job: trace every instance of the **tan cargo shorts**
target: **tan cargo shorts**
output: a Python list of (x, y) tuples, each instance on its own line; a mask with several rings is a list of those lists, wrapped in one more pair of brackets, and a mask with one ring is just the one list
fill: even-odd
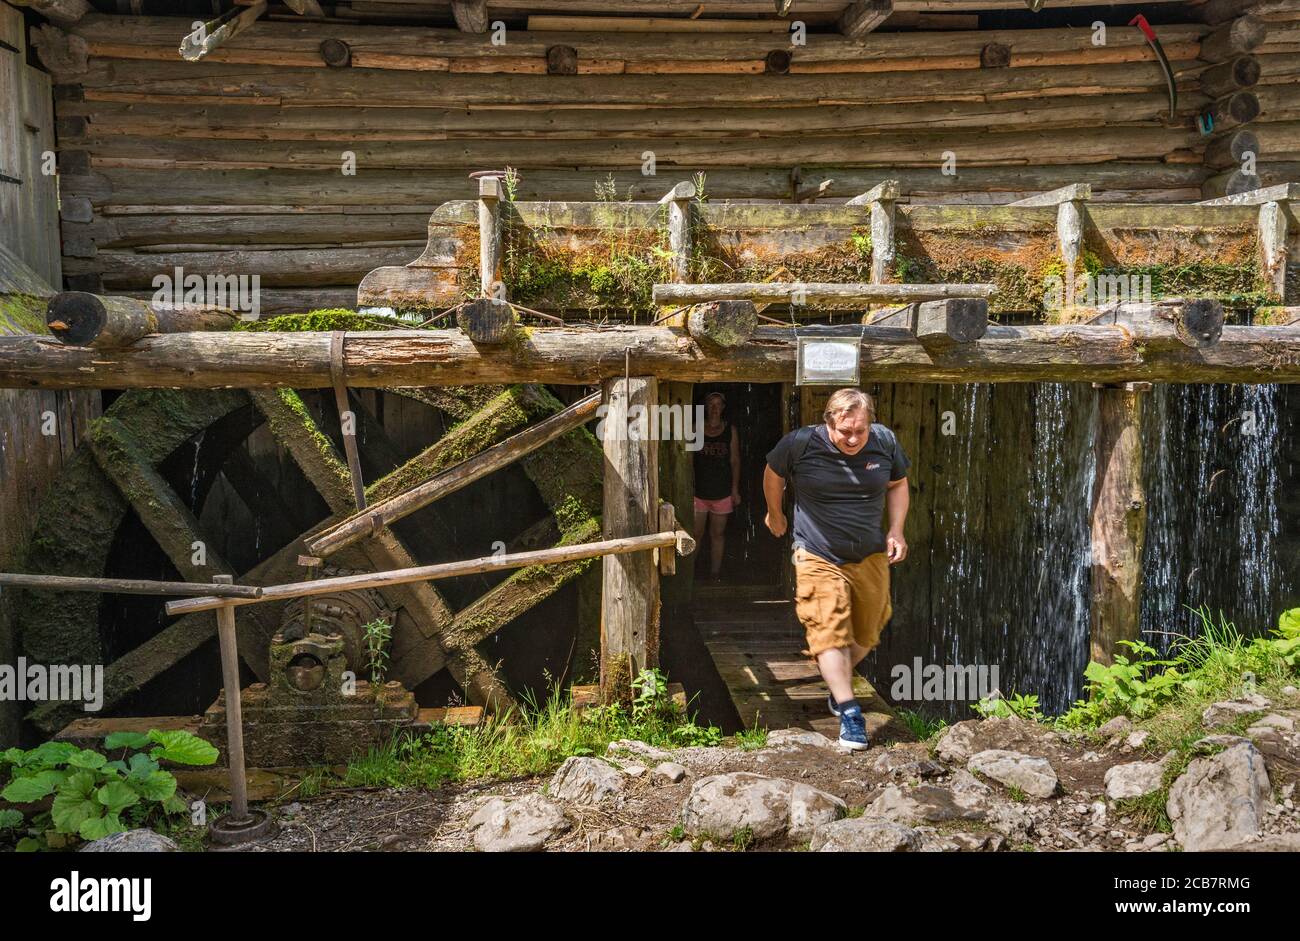
[(796, 582), (795, 598), (797, 615), (806, 630), (807, 648), (803, 654), (814, 657), (828, 649), (848, 647), (854, 642), (870, 651), (878, 645), (883, 628), (892, 615), (888, 556), (885, 552), (875, 553), (856, 563), (836, 565), (800, 547), (796, 549), (794, 559)]

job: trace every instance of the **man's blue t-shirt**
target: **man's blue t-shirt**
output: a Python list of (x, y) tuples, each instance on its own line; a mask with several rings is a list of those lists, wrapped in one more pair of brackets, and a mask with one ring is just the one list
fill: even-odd
[(890, 482), (904, 478), (910, 463), (893, 432), (882, 424), (872, 422), (867, 443), (855, 456), (842, 453), (830, 440), (825, 423), (815, 426), (805, 451), (795, 462), (798, 430), (786, 434), (767, 455), (767, 463), (776, 474), (789, 481), (793, 472), (795, 491), (793, 531), (793, 544), (836, 564), (860, 561), (870, 555), (887, 550), (882, 525), (885, 493)]

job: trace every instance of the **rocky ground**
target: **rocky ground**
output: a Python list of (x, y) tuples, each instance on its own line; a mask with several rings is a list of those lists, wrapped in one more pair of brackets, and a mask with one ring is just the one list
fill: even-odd
[[(956, 723), (930, 743), (899, 743), (850, 754), (814, 731), (774, 730), (763, 749), (688, 748), (665, 751), (631, 740), (612, 744), (606, 757), (571, 757), (549, 778), (453, 786), (434, 791), (376, 789), (337, 791), (278, 807), (279, 834), (241, 851), (315, 850), (568, 851), (714, 851), (743, 849), (925, 851), (1041, 851), (1300, 850), (1300, 815), (1294, 790), (1300, 775), (1300, 693), (1289, 687), (1274, 702), (1256, 695), (1208, 706), (1195, 754), (1159, 798), (1177, 769), (1175, 753), (1154, 754), (1147, 733), (1118, 718), (1093, 735), (1058, 733), (1024, 720), (994, 718)], [(1164, 809), (1173, 833), (1158, 830), (1160, 808)]]

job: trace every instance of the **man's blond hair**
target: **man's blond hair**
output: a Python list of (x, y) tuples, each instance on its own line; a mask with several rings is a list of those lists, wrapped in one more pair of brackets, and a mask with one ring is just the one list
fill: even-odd
[(823, 415), (824, 422), (830, 423), (834, 419), (842, 415), (860, 410), (866, 411), (869, 422), (874, 422), (876, 418), (876, 413), (874, 401), (871, 395), (855, 388), (846, 388), (838, 390), (831, 395), (827, 402)]

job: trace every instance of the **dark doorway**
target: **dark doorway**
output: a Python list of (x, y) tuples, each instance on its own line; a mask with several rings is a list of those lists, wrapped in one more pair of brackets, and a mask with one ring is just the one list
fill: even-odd
[[(782, 388), (781, 384), (709, 383), (695, 385), (694, 404), (701, 407), (707, 395), (718, 391), (725, 396), (724, 420), (738, 429), (740, 449), (740, 505), (733, 510), (727, 523), (721, 577), (723, 584), (773, 586), (780, 583), (784, 540), (775, 539), (764, 526), (765, 507), (762, 486), (766, 455), (782, 436)], [(696, 584), (708, 584), (710, 544), (704, 538), (696, 555)]]

